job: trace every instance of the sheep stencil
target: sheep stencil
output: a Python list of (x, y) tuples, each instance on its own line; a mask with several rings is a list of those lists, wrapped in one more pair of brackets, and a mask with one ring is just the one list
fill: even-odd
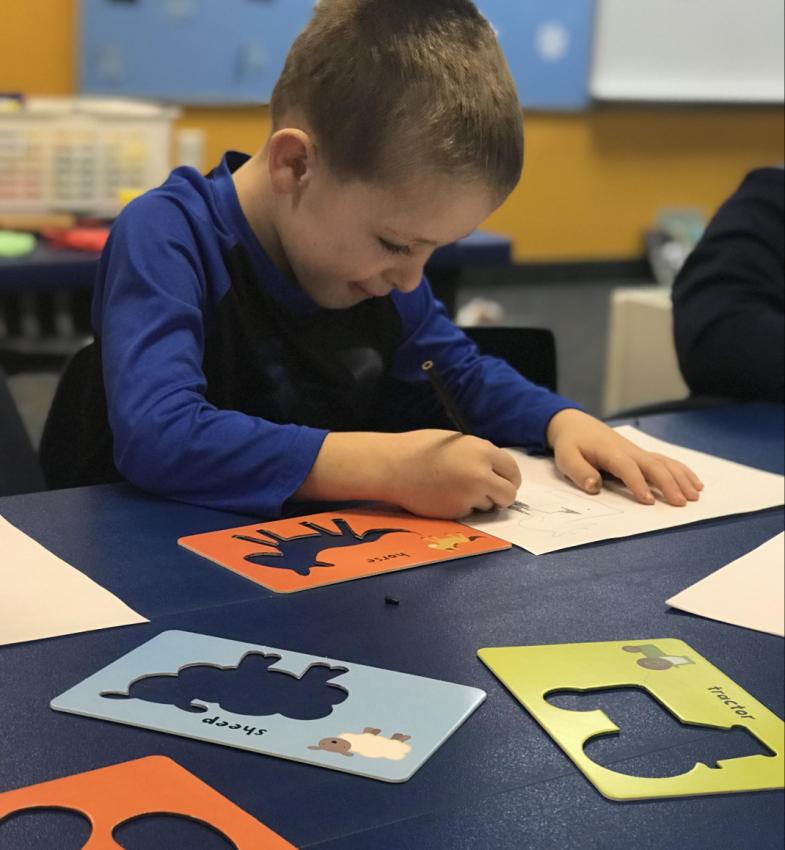
[(279, 655), (264, 656), (258, 653), (248, 653), (237, 667), (226, 669), (207, 664), (196, 664), (183, 668), (175, 675), (164, 674), (147, 676), (132, 683), (125, 692), (105, 692), (100, 695), (105, 699), (122, 701), (136, 699), (148, 702), (174, 706), (189, 713), (203, 713), (208, 711), (207, 705), (218, 705), (223, 710), (237, 715), (266, 717), (278, 714), (294, 720), (315, 720), (330, 716), (335, 706), (348, 699), (348, 691), (332, 681), (347, 672), (347, 668), (314, 663), (299, 677), (281, 670), (270, 669), (273, 665), (281, 660)]
[(249, 543), (272, 547), (275, 551), (252, 553), (244, 556), (244, 560), (255, 565), (272, 568), (290, 570), (304, 577), (309, 576), (313, 568), (332, 568), (336, 565), (319, 557), (324, 550), (337, 548), (356, 547), (375, 542), (385, 536), (396, 533), (413, 533), (405, 529), (395, 528), (372, 529), (362, 533), (355, 532), (345, 519), (336, 518), (332, 520), (337, 530), (324, 527), (312, 522), (302, 522), (300, 525), (317, 533), (290, 538), (283, 537), (269, 530), (259, 529), (256, 537), (241, 535), (234, 535), (235, 539)]
[(381, 735), (381, 729), (366, 727), (362, 734), (345, 732), (333, 738), (326, 738), (321, 740), (318, 746), (309, 746), (310, 750), (336, 753), (346, 757), (353, 757), (357, 755), (371, 759), (383, 759), (393, 761), (401, 761), (411, 752), (412, 748), (407, 742), (411, 740), (411, 736), (400, 733), (395, 733), (389, 738)]

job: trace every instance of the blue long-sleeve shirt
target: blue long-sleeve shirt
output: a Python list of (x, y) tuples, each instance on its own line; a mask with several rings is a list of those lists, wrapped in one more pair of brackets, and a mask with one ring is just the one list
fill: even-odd
[[(143, 489), (183, 501), (275, 518), (307, 477), (330, 430), (403, 431), (426, 427), (449, 427), (420, 364), (433, 359), (477, 435), (503, 445), (544, 447), (546, 427), (555, 413), (574, 404), (527, 381), (504, 362), (484, 356), (448, 318), (426, 281), (409, 295), (398, 292), (340, 311), (323, 309), (272, 264), (243, 215), (231, 175), (246, 157), (229, 153), (208, 178), (186, 168), (176, 170), (165, 184), (130, 204), (116, 222), (100, 265), (92, 312), (96, 336), (90, 368), (101, 373), (86, 381), (91, 399), (80, 405), (102, 420), (111, 438), (91, 439), (92, 457), (85, 465), (73, 456), (68, 460), (86, 484), (121, 476)], [(112, 455), (96, 463), (95, 446), (106, 443)]]

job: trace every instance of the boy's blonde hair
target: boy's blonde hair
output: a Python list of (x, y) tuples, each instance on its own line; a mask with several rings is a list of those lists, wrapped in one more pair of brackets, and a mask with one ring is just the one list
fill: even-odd
[(341, 179), (392, 182), (413, 176), (419, 179), (430, 174), (483, 183), (505, 197), (519, 181), (523, 163), (522, 113), (516, 89), (492, 28), (471, 0), (320, 0), (309, 25), (294, 43), (272, 97), (273, 129), (280, 130), (286, 117), (303, 116), (331, 170)]

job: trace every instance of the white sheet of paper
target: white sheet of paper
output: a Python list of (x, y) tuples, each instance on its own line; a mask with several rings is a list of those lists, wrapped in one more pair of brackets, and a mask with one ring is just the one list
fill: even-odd
[(669, 606), (707, 618), (763, 632), (785, 637), (785, 534), (781, 534), (750, 553), (726, 566), (667, 601)]
[(510, 450), (521, 470), (523, 482), (518, 495), (518, 507), (486, 514), (474, 514), (465, 524), (508, 541), (534, 554), (539, 555), (603, 540), (614, 539), (675, 527), (705, 520), (757, 511), (782, 506), (785, 502), (785, 478), (656, 439), (629, 426), (614, 429), (641, 447), (680, 460), (692, 468), (706, 485), (700, 500), (683, 508), (673, 507), (662, 501), (652, 506), (638, 504), (624, 485), (616, 482), (607, 483), (599, 496), (590, 496), (579, 490), (559, 473), (552, 459), (530, 456), (520, 450)]
[(10, 644), (107, 628), (148, 622), (111, 593), (56, 556), (0, 516), (0, 646)]

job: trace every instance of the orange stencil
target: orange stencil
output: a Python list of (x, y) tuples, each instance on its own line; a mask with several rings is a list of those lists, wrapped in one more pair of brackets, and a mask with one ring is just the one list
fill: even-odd
[(276, 592), (290, 593), (345, 581), (511, 548), (511, 544), (454, 522), (420, 518), (404, 513), (352, 509), (268, 522), (182, 538), (178, 542), (182, 546)]
[(155, 756), (0, 794), (0, 823), (11, 814), (32, 809), (63, 809), (82, 813), (90, 822), (94, 831), (82, 850), (123, 850), (112, 838), (114, 830), (123, 823), (148, 814), (173, 814), (207, 824), (221, 833), (240, 850), (297, 850), (292, 845), (173, 761), (167, 758)]

